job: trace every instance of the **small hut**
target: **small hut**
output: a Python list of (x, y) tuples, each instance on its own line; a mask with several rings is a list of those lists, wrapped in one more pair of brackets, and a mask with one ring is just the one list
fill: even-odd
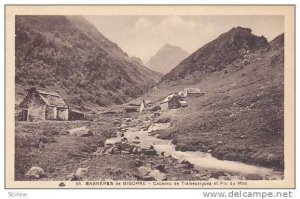
[(173, 109), (180, 108), (181, 106), (180, 101), (182, 101), (182, 99), (179, 95), (175, 93), (176, 94), (172, 94), (166, 97), (161, 103), (161, 108), (162, 110)]
[(199, 90), (201, 89), (195, 88), (185, 88), (183, 94), (184, 97), (199, 97), (204, 95), (204, 93)]
[(26, 90), (27, 94), (23, 100), (18, 107), (22, 110), (19, 113), (18, 119), (22, 121), (31, 121), (52, 120), (63, 120), (61, 121), (70, 120), (84, 119), (84, 114), (74, 109), (70, 109), (61, 96), (58, 92), (39, 90), (34, 87)]

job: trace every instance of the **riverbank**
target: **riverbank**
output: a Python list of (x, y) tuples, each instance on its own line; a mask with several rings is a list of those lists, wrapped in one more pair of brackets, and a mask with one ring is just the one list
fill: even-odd
[[(53, 122), (49, 121), (45, 122), (28, 123), (24, 122), (16, 124), (15, 180), (38, 180), (45, 181), (78, 180), (126, 180), (130, 181), (143, 180), (186, 180), (190, 181), (201, 180), (242, 180), (281, 179), (281, 177), (272, 175), (262, 176), (255, 173), (241, 173), (228, 170), (211, 167), (200, 167), (192, 163), (183, 157), (176, 157), (176, 154), (170, 155), (168, 150), (158, 148), (164, 146), (169, 146), (170, 141), (167, 141), (167, 145), (164, 145), (165, 141), (155, 137), (158, 135), (147, 136), (151, 132), (163, 132), (170, 126), (166, 123), (162, 124), (153, 123), (159, 121), (153, 114), (130, 114), (128, 115), (118, 115), (106, 117), (100, 117), (93, 121), (61, 122)], [(68, 135), (66, 131), (82, 126), (86, 126), (94, 135), (85, 137)], [(38, 177), (27, 175), (29, 170), (36, 167), (41, 168), (45, 174)]]
[[(105, 154), (96, 154), (97, 150), (104, 148), (107, 138), (115, 137), (120, 129), (122, 117), (100, 117), (94, 121), (82, 121), (66, 122), (62, 121), (58, 122), (49, 121), (39, 122), (16, 122), (15, 147), (15, 181), (33, 180), (44, 181), (83, 180), (126, 180), (133, 181), (146, 179), (136, 174), (143, 173), (143, 169), (154, 171), (155, 175), (159, 168), (161, 176), (165, 176), (164, 180), (211, 180), (220, 178), (227, 179), (232, 175), (225, 172), (204, 170), (197, 170), (192, 167), (187, 167), (185, 163), (170, 156), (164, 156), (160, 154), (150, 155), (129, 153)], [(67, 131), (82, 126), (86, 126), (94, 135), (85, 137), (68, 135)], [(38, 169), (42, 170), (43, 175), (28, 175), (30, 169), (32, 174)], [(132, 119), (134, 124), (138, 120)], [(153, 181), (153, 178), (148, 179)]]

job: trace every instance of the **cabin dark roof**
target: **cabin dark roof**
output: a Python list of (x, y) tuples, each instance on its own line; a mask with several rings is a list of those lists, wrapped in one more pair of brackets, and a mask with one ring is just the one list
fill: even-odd
[(55, 106), (67, 108), (68, 107), (64, 100), (63, 99), (60, 95), (60, 94), (56, 92), (40, 90), (36, 90), (39, 95), (46, 104), (50, 106)]

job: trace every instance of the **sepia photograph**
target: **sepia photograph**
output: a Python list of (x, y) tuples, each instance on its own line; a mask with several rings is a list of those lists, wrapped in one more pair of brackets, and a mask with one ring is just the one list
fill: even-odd
[(6, 110), (6, 186), (28, 188), (202, 188), (294, 188), (294, 72), (294, 6), (288, 6), (149, 6), (81, 6), (26, 6), (6, 6), (6, 103), (10, 103)]

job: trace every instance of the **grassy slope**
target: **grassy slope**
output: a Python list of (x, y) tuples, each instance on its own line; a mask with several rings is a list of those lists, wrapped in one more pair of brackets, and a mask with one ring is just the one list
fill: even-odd
[(15, 78), (16, 88), (16, 99), (17, 103), (21, 101), (25, 94), (25, 88), (34, 86), (42, 89), (59, 91), (68, 104), (81, 107), (89, 107), (106, 106), (116, 104), (121, 104), (141, 95), (153, 86), (159, 79), (161, 75), (139, 64), (133, 60), (114, 43), (110, 41), (103, 35), (92, 25), (81, 17), (61, 16), (18, 16), (16, 19), (16, 74)]
[(171, 114), (173, 122), (170, 130), (161, 134), (161, 138), (172, 139), (178, 150), (190, 150), (211, 151), (212, 155), (221, 159), (234, 160), (270, 167), (284, 169), (283, 156), (283, 141), (284, 135), (283, 122), (283, 100), (284, 96), (283, 71), (283, 49), (253, 54), (253, 58), (248, 65), (241, 65), (235, 68), (228, 67), (224, 70), (216, 72), (201, 78), (193, 77), (160, 85), (157, 90), (136, 100), (137, 101), (144, 99), (157, 101), (162, 99), (169, 93), (180, 90), (186, 87), (198, 87), (206, 94), (202, 97), (198, 98), (186, 98), (189, 104), (188, 108), (178, 110), (175, 114)]
[[(116, 129), (110, 121), (105, 119), (100, 121), (91, 121), (57, 122), (50, 121), (33, 123), (21, 122), (16, 122), (15, 155), (15, 180), (26, 180), (25, 173), (33, 166), (38, 166), (44, 169), (49, 179), (58, 179), (63, 180), (62, 176), (66, 177), (66, 174), (74, 172), (83, 162), (89, 160), (92, 154), (98, 147), (103, 146), (105, 139), (116, 135)], [(91, 137), (76, 137), (63, 135), (67, 130), (78, 127), (82, 127), (85, 126), (91, 130), (95, 135)], [(38, 143), (41, 138), (45, 142), (44, 147), (41, 149), (39, 154)]]

